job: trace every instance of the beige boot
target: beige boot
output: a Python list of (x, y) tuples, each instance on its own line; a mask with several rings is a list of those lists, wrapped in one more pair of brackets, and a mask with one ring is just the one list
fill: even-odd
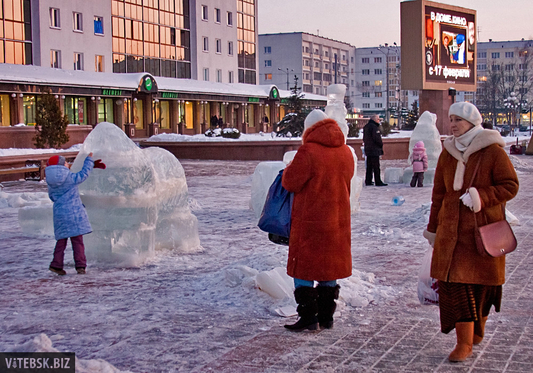
[(457, 338), (457, 343), (455, 348), (448, 357), (449, 361), (454, 362), (461, 362), (465, 360), (472, 355), (472, 350), (474, 334), (474, 322), (457, 322), (455, 326)]
[(474, 333), (473, 344), (476, 345), (481, 343), (483, 339), (484, 335), (484, 331), (486, 322), (488, 317), (486, 316), (484, 317), (483, 317), (477, 322), (481, 331), (481, 335)]

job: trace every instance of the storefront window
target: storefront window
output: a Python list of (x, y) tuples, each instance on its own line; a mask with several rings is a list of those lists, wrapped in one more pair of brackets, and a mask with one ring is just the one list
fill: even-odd
[(10, 126), (10, 112), (9, 95), (0, 95), (0, 126)]
[(103, 98), (99, 100), (98, 109), (98, 123), (103, 122), (107, 122), (114, 123), (113, 100), (112, 98)]
[(68, 117), (70, 125), (71, 124), (87, 125), (86, 104), (86, 98), (82, 97), (69, 97), (67, 96), (64, 100), (64, 111)]
[(135, 128), (138, 129), (144, 129), (143, 112), (143, 104), (142, 100), (136, 100), (138, 101), (134, 101), (133, 110), (133, 123), (135, 124)]
[(24, 124), (31, 126), (35, 126), (36, 106), (36, 98), (37, 97), (33, 96), (24, 95), (23, 100), (24, 122)]
[(165, 129), (169, 129), (170, 127), (170, 105), (169, 101), (164, 101), (160, 102), (160, 116), (159, 120), (160, 128)]
[(252, 105), (250, 103), (247, 107), (247, 115), (246, 122), (248, 125), (248, 127), (253, 127), (255, 126), (254, 106), (256, 105)]
[(185, 102), (185, 125), (187, 129), (193, 129), (193, 117), (194, 119), (193, 112), (193, 103), (191, 102)]

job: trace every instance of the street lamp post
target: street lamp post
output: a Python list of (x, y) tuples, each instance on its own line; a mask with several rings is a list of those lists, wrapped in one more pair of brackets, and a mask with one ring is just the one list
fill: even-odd
[[(389, 101), (389, 62), (388, 64), (389, 57), (388, 59), (391, 49), (392, 48), (396, 48), (395, 54), (396, 53), (397, 55), (397, 46), (396, 42), (394, 42), (392, 47), (387, 43), (385, 43), (383, 47), (383, 45), (379, 45), (377, 49), (385, 55), (386, 61), (385, 65), (386, 67), (386, 120), (389, 124), (390, 122)], [(386, 49), (386, 53), (384, 50), (382, 49)]]
[(513, 119), (517, 119), (514, 117), (516, 116), (515, 112), (519, 105), (519, 100), (516, 96), (516, 92), (511, 92), (509, 96), (505, 99), (504, 100), (504, 106), (511, 112), (510, 123), (510, 127), (512, 135), (514, 135), (514, 132)]
[(286, 70), (279, 68), (278, 69), (278, 70), (286, 73), (287, 75), (286, 86), (287, 84), (287, 92), (289, 89), (289, 78), (290, 72), (294, 71), (293, 70), (293, 69), (286, 68)]

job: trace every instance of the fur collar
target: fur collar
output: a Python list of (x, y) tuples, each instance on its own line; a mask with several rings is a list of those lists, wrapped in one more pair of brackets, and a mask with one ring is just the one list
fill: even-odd
[(493, 144), (499, 144), (502, 148), (506, 146), (505, 142), (497, 130), (492, 130), (484, 129), (474, 138), (468, 147), (464, 152), (460, 152), (455, 145), (455, 137), (451, 136), (445, 139), (443, 143), (445, 148), (452, 156), (458, 160), (454, 180), (454, 190), (458, 191), (462, 189), (465, 169), (465, 165), (472, 154)]

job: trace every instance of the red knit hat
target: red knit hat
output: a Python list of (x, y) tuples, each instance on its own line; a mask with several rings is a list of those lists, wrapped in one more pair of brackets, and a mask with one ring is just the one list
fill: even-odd
[(50, 157), (48, 161), (47, 162), (47, 166), (58, 165), (65, 165), (66, 161), (64, 157), (59, 155), (55, 155), (51, 157)]

